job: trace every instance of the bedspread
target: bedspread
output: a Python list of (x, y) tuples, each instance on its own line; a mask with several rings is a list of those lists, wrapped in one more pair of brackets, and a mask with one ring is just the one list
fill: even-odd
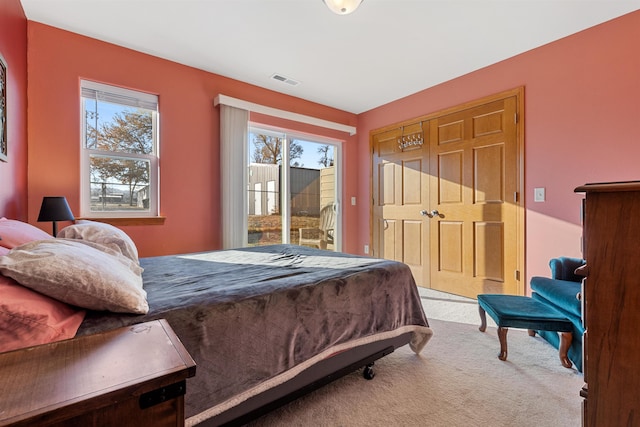
[(207, 416), (215, 414), (253, 395), (270, 384), (284, 380), (306, 366), (337, 351), (374, 340), (413, 331), (412, 348), (418, 353), (432, 335), (409, 267), (402, 263), (319, 250), (291, 245), (269, 246), (160, 257), (142, 258), (144, 287), (147, 292), (150, 311), (145, 315), (125, 315), (113, 313), (89, 312), (78, 334), (87, 334), (165, 317), (197, 363), (197, 375), (187, 383), (186, 414), (190, 418), (212, 407)]

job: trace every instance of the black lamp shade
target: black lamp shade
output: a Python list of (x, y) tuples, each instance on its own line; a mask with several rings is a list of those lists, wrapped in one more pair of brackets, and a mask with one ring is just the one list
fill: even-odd
[(49, 221), (53, 221), (53, 235), (56, 236), (57, 232), (57, 221), (71, 221), (75, 219), (68, 204), (65, 197), (59, 196), (54, 197), (44, 197), (42, 203), (37, 222)]

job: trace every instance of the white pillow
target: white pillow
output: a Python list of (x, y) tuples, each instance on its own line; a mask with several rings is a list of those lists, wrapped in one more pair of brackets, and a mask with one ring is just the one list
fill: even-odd
[(135, 262), (124, 256), (119, 252), (91, 242), (66, 239), (49, 239), (31, 242), (12, 249), (7, 255), (0, 257), (0, 272), (14, 279), (24, 286), (68, 304), (94, 310), (106, 310), (116, 312), (146, 314), (149, 309), (141, 275), (143, 269)]
[(138, 257), (139, 257), (136, 245), (126, 233), (118, 228), (109, 224), (86, 220), (79, 220), (74, 224), (63, 228), (56, 236), (61, 238), (85, 240), (103, 245), (114, 249), (118, 248), (122, 254), (137, 263), (139, 262)]

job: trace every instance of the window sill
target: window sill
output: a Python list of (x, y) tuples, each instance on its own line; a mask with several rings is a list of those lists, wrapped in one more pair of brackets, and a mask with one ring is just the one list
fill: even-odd
[(157, 216), (155, 217), (126, 217), (122, 218), (114, 217), (100, 217), (96, 218), (92, 217), (85, 217), (75, 218), (78, 220), (88, 220), (110, 224), (116, 226), (128, 226), (151, 225), (163, 225), (165, 221), (166, 217), (162, 216)]

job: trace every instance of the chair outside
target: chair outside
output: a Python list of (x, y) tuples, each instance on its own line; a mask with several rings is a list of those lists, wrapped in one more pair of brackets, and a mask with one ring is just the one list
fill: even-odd
[(319, 220), (319, 224), (317, 228), (299, 228), (299, 245), (315, 247), (322, 249), (333, 249), (334, 245), (335, 213), (334, 204), (332, 203), (323, 207), (320, 212)]

